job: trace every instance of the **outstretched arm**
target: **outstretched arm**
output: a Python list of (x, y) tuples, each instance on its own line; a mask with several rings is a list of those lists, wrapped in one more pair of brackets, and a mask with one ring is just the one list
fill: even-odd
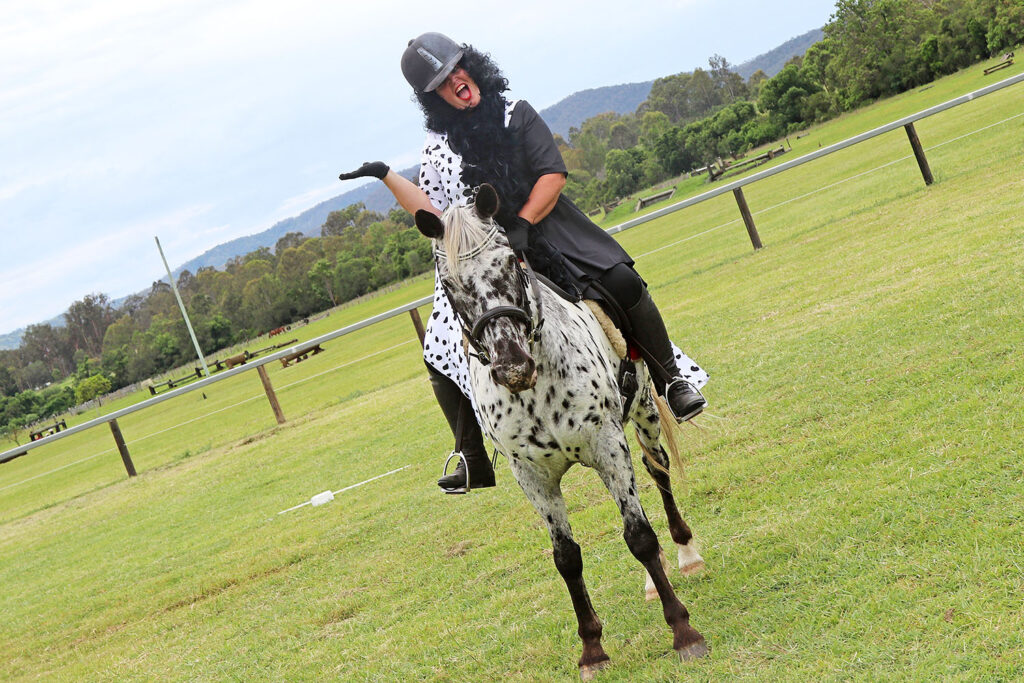
[(387, 186), (403, 209), (414, 215), (417, 210), (425, 210), (435, 214), (440, 213), (431, 203), (427, 195), (415, 184), (391, 170), (384, 162), (365, 162), (361, 167), (353, 171), (339, 175), (339, 179), (346, 180), (364, 177), (375, 177), (379, 179)]
[(420, 187), (409, 180), (390, 169), (382, 180), (395, 197), (399, 204), (410, 214), (415, 215), (417, 210), (425, 210), (437, 215), (441, 214), (431, 203), (427, 195)]

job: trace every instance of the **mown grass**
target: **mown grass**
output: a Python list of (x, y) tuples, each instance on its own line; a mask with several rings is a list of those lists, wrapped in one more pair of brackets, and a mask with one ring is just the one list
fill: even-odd
[[(684, 433), (688, 472), (675, 489), (709, 563), (704, 577), (672, 580), (713, 649), (709, 660), (681, 665), (668, 656), (670, 639), (657, 607), (642, 601), (642, 574), (622, 543), (616, 510), (592, 472), (572, 471), (564, 485), (594, 604), (605, 622), (605, 645), (614, 662), (603, 681), (700, 679), (1009, 680), (1023, 676), (1024, 500), (1021, 286), (1022, 118), (928, 152), (938, 183), (925, 188), (912, 158), (798, 200), (788, 201), (909, 154), (900, 131), (746, 188), (766, 248), (753, 253), (731, 198), (723, 197), (620, 235), (658, 299), (675, 335), (712, 373), (710, 414)], [(16, 680), (408, 680), (572, 680), (579, 647), (567, 594), (552, 565), (547, 536), (503, 465), (497, 488), (461, 497), (441, 497), (433, 484), (450, 438), (430, 391), (407, 317), (328, 343), (326, 352), (290, 368), (269, 368), (289, 422), (278, 428), (252, 372), (121, 420), (141, 476), (127, 480), (108, 433), (98, 429), (42, 448), (0, 468), (0, 639), (5, 678)], [(793, 145), (827, 144), (982, 85), (978, 68), (821, 127)], [(918, 123), (926, 147), (1021, 113), (1019, 86)], [(301, 330), (306, 339), (427, 294), (431, 283), (421, 280)], [(407, 469), (344, 493), (327, 506), (277, 514), (325, 489), (337, 490), (407, 464)], [(643, 481), (644, 506), (668, 542), (655, 490)]]

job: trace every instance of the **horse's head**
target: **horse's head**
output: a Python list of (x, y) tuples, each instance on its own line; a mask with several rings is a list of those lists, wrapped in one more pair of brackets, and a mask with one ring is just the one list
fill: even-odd
[(429, 211), (416, 211), (416, 225), (423, 234), (435, 241), (434, 255), (440, 279), (453, 307), (461, 319), (470, 344), (474, 347), (481, 362), (489, 363), (493, 380), (515, 393), (532, 388), (536, 381), (536, 365), (530, 353), (528, 339), (533, 327), (526, 278), (505, 236), (493, 218), (498, 208), (498, 196), (490, 185), (482, 185), (478, 190), (474, 204), (466, 207), (451, 206), (439, 217)]

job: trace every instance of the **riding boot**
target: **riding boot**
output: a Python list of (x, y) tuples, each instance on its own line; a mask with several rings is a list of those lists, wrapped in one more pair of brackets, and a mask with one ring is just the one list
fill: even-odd
[(456, 445), (455, 452), (462, 454), (453, 472), (439, 479), (437, 483), (445, 493), (465, 493), (471, 489), (493, 487), (495, 483), (494, 471), (485, 449), (482, 433), (477, 423), (470, 400), (464, 396), (455, 382), (428, 365), (429, 376), (435, 395), (455, 438)]
[(677, 420), (681, 422), (691, 419), (701, 413), (708, 403), (695, 386), (682, 377), (677, 365), (673, 348), (669, 339), (662, 317), (645, 286), (639, 300), (634, 306), (624, 310), (632, 330), (632, 334), (649, 368), (652, 379), (659, 394), (664, 397)]

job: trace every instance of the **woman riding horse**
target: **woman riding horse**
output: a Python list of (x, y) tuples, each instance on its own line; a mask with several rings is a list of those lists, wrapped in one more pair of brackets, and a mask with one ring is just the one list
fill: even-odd
[[(368, 162), (353, 172), (340, 174), (342, 180), (371, 176), (382, 180), (406, 211), (426, 210), (439, 215), (447, 206), (471, 203), (475, 187), (488, 182), (497, 189), (503, 207), (497, 218), (514, 250), (525, 253), (533, 268), (570, 293), (598, 300), (620, 314), (620, 324), (644, 357), (659, 393), (665, 398), (678, 421), (689, 420), (701, 412), (707, 403), (691, 380), (705, 373), (687, 363), (685, 373), (681, 371), (661, 315), (631, 259), (618, 243), (561, 194), (568, 173), (548, 126), (525, 100), (506, 101), (507, 80), (489, 56), (468, 45), (459, 45), (441, 33), (426, 33), (409, 42), (400, 64), (425, 116), (427, 136), (423, 150), (418, 186), (394, 172), (383, 162)], [(494, 475), (471, 404), (467, 362), (462, 347), (463, 330), (442, 289), (435, 285), (434, 310), (427, 328), (424, 353), (433, 389), (464, 458), (452, 474), (441, 478), (437, 484), (448, 494), (494, 485)]]

